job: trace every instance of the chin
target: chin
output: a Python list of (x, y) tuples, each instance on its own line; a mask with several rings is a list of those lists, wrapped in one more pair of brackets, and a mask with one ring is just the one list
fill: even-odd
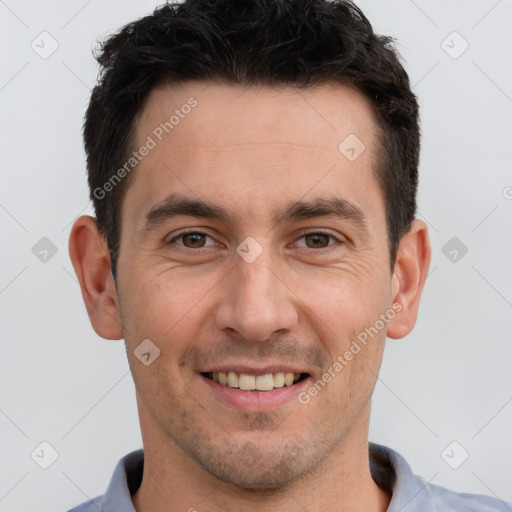
[(251, 442), (235, 447), (225, 445), (216, 449), (212, 447), (206, 453), (196, 454), (196, 460), (207, 472), (219, 480), (232, 485), (240, 489), (260, 493), (275, 491), (288, 487), (308, 474), (314, 472), (327, 456), (320, 456), (318, 451), (311, 448), (307, 449), (300, 443), (282, 445), (278, 448), (270, 444), (262, 449)]

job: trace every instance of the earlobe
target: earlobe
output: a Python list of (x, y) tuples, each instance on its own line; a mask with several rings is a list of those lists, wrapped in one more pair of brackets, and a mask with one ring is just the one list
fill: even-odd
[(431, 250), (427, 226), (423, 221), (414, 220), (410, 230), (401, 240), (398, 251), (392, 279), (392, 299), (394, 304), (400, 304), (400, 312), (388, 323), (387, 336), (391, 338), (401, 338), (407, 335), (412, 329), (416, 321), (422, 291), (428, 272), (431, 254)]
[(94, 218), (89, 216), (81, 216), (75, 222), (72, 228), (69, 240), (69, 254), (81, 288), (82, 294), (91, 323), (96, 333), (100, 336), (107, 339), (121, 339), (123, 335), (117, 295), (115, 285), (110, 266), (110, 257), (107, 246), (102, 236), (99, 232)]

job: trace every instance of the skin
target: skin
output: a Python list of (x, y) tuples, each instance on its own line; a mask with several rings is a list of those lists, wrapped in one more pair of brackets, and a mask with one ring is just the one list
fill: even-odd
[[(199, 104), (138, 164), (122, 205), (122, 224), (117, 290), (113, 280), (107, 248), (91, 216), (79, 217), (70, 235), (70, 254), (94, 330), (106, 339), (124, 338), (135, 384), (145, 454), (143, 483), (132, 499), (138, 512), (182, 510), (235, 511), (290, 510), (385, 511), (391, 498), (372, 481), (368, 463), (368, 432), (372, 394), (380, 366), (386, 337), (401, 338), (413, 329), (431, 255), (426, 225), (417, 219), (401, 241), (393, 270), (390, 264), (383, 195), (374, 177), (376, 116), (370, 102), (355, 89), (329, 83), (302, 91), (290, 88), (244, 87), (191, 82), (177, 86), (163, 85), (151, 93), (136, 124), (136, 148), (141, 146), (154, 129), (192, 96)], [(402, 310), (305, 406), (295, 397), (282, 404), (255, 411), (242, 409), (222, 400), (200, 374), (226, 364), (251, 367), (290, 365), (310, 374), (308, 386), (317, 380), (366, 328), (371, 326), (395, 304)], [(187, 215), (168, 218), (146, 233), (142, 230), (147, 213), (171, 194), (212, 203), (227, 210), (233, 218), (222, 220)], [(277, 220), (276, 215), (292, 202), (342, 198), (362, 211), (364, 222), (336, 215)], [(349, 161), (337, 147), (351, 132), (364, 142), (366, 149), (355, 161)], [(148, 367), (135, 358), (134, 351), (143, 339), (149, 339), (162, 351)], [(250, 264), (239, 256), (235, 248), (250, 235), (264, 251)], [(208, 236), (176, 238), (185, 227)], [(322, 229), (328, 236), (306, 236)]]

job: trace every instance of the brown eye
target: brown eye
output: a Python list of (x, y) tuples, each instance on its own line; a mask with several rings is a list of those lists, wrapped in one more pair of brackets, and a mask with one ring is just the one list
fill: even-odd
[(185, 247), (194, 248), (199, 248), (204, 246), (206, 242), (206, 235), (199, 233), (188, 233), (183, 235), (179, 238), (181, 238)]
[(304, 236), (306, 242), (306, 246), (310, 248), (323, 248), (328, 246), (331, 237), (328, 235), (320, 233), (311, 233), (313, 234), (308, 234)]
[(201, 232), (190, 232), (186, 233), (182, 233), (176, 236), (168, 242), (169, 245), (173, 245), (175, 244), (185, 248), (196, 249), (213, 246), (215, 245), (214, 239), (210, 236)]

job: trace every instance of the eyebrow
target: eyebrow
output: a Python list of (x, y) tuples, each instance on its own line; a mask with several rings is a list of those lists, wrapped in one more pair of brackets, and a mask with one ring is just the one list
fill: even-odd
[(177, 194), (171, 194), (162, 201), (153, 206), (145, 217), (141, 230), (142, 236), (146, 235), (163, 224), (167, 221), (177, 216), (190, 216), (194, 217), (218, 220), (227, 224), (234, 223), (236, 217), (230, 213), (224, 208), (205, 201), (193, 199)]
[(350, 221), (356, 225), (359, 229), (364, 230), (368, 229), (368, 222), (367, 218), (361, 209), (351, 202), (345, 199), (339, 198), (316, 198), (310, 201), (299, 201), (288, 204), (274, 219), (275, 222), (279, 222), (291, 220), (306, 219), (327, 216), (336, 216), (342, 219)]
[[(188, 216), (216, 220), (220, 221), (226, 224), (234, 224), (239, 217), (221, 206), (205, 201), (186, 197), (179, 194), (171, 194), (162, 201), (153, 206), (144, 219), (141, 231), (143, 237), (166, 222), (177, 216)], [(277, 224), (281, 222), (329, 216), (335, 216), (351, 222), (361, 230), (368, 230), (368, 220), (362, 210), (348, 200), (340, 198), (315, 198), (308, 201), (301, 201), (290, 202), (273, 216), (273, 222)]]

